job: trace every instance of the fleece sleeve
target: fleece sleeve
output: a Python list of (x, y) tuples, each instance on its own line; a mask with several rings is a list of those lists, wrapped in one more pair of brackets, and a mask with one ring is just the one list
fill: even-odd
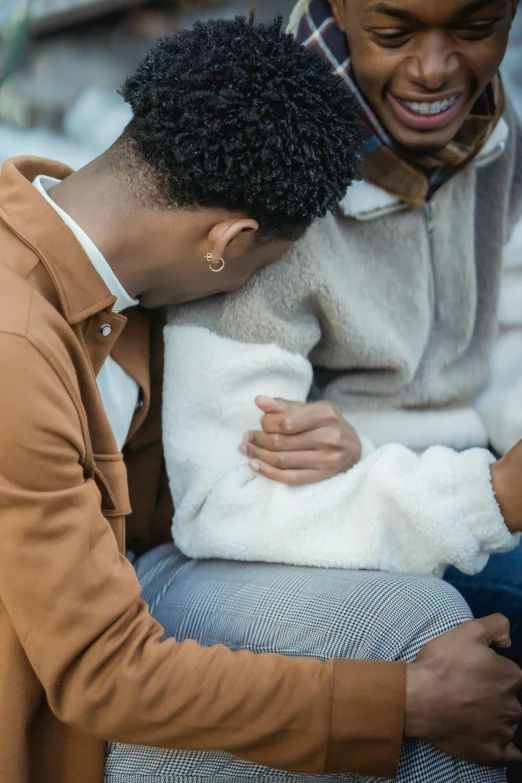
[(172, 324), (166, 327), (166, 357), (164, 407), (164, 440), (166, 460), (176, 510), (173, 531), (177, 545), (189, 556), (200, 558), (223, 558), (320, 566), (441, 574), (450, 563), (470, 574), (482, 570), (490, 553), (508, 550), (517, 543), (504, 524), (491, 487), (490, 474), (491, 454), (485, 449), (472, 449), (460, 454), (442, 446), (428, 449), (421, 457), (401, 445), (379, 447), (349, 471), (317, 485), (287, 488), (250, 472), (247, 459), (238, 452), (244, 431), (258, 428), (260, 413), (253, 402), (258, 394), (306, 401), (312, 382), (312, 367), (306, 358), (271, 344), (246, 344), (218, 335), (203, 327)]
[(517, 225), (505, 249), (499, 308), (499, 333), (495, 345), (491, 365), (489, 383), (477, 399), (475, 407), (483, 422), (490, 442), (498, 453), (504, 454), (522, 438), (522, 238), (522, 218)]

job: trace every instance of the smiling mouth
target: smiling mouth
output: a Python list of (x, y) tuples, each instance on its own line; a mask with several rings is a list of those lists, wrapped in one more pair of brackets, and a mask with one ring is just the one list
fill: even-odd
[(395, 116), (402, 124), (411, 129), (423, 132), (427, 132), (441, 130), (453, 123), (462, 113), (466, 100), (467, 93), (464, 91), (445, 98), (428, 101), (419, 101), (411, 100), (388, 93), (388, 100)]
[(422, 116), (434, 116), (441, 115), (451, 110), (458, 102), (462, 94), (460, 94), (441, 101), (427, 102), (416, 102), (398, 98), (397, 99), (401, 105), (408, 109), (415, 114)]

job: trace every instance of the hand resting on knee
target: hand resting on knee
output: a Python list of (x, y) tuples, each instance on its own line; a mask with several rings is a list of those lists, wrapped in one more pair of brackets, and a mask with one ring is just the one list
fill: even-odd
[(522, 761), (522, 754), (513, 744), (516, 728), (522, 716), (522, 710), (516, 694), (522, 689), (522, 672), (517, 665), (495, 652), (490, 645), (505, 648), (510, 646), (509, 622), (502, 615), (493, 615), (483, 619), (467, 622), (435, 639), (422, 648), (415, 663), (408, 665), (404, 736), (426, 739), (449, 754), (476, 763), (502, 766), (509, 763)]

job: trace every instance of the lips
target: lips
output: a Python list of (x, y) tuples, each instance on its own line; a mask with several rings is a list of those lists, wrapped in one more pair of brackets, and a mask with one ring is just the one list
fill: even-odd
[(451, 98), (433, 102), (422, 102), (422, 103), (410, 101), (403, 99), (398, 99), (401, 103), (404, 106), (417, 114), (425, 116), (429, 115), (432, 116), (440, 114), (449, 110), (457, 103), (459, 96), (452, 96)]
[(413, 129), (420, 130), (435, 130), (443, 128), (452, 123), (460, 112), (466, 100), (465, 91), (442, 99), (429, 101), (415, 101), (397, 97), (388, 92), (388, 101), (398, 119), (404, 124)]

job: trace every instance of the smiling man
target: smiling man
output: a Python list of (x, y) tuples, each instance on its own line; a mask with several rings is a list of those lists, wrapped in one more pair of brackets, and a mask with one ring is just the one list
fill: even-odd
[[(417, 363), (412, 364), (405, 382), (387, 401), (380, 391), (365, 403), (325, 384), (322, 393), (340, 403), (346, 416), (378, 445), (399, 442), (418, 450), (441, 444), (460, 450), (472, 446), (488, 447), (505, 458), (492, 466), (493, 489), (505, 516), (522, 517), (522, 498), (506, 491), (505, 466), (516, 475), (519, 451), (510, 449), (522, 436), (518, 402), (522, 379), (521, 311), (522, 224), (516, 225), (521, 213), (522, 154), (520, 125), (506, 99), (499, 74), (519, 0), (431, 0), (302, 0), (293, 12), (292, 25), (298, 39), (327, 59), (358, 100), (368, 137), (363, 152), (364, 182), (354, 187), (361, 209), (349, 194), (341, 206), (345, 221), (371, 222), (374, 246), (392, 230), (393, 245), (380, 259), (394, 262), (413, 250), (421, 260), (426, 235), (428, 241), (430, 326)], [(522, 662), (522, 548), (508, 554), (493, 556), (478, 577), (450, 568), (445, 577), (462, 592), (478, 617), (498, 609), (510, 617), (514, 639), (513, 658)], [(408, 282), (397, 265), (396, 282), (402, 281), (405, 308), (423, 295), (412, 277)], [(413, 248), (407, 244), (407, 215), (415, 221)], [(466, 364), (470, 375), (466, 384), (460, 374)], [(464, 250), (460, 256), (454, 251), (462, 242)], [(467, 275), (468, 297), (462, 296)], [(504, 213), (498, 210), (500, 198), (504, 203)], [(360, 258), (366, 250), (359, 242)]]
[[(522, 495), (512, 489), (522, 469), (520, 400), (522, 378), (522, 131), (498, 77), (517, 3), (511, 0), (301, 0), (290, 21), (299, 41), (325, 58), (356, 99), (364, 129), (362, 160), (364, 180), (351, 186), (335, 213), (315, 223), (282, 264), (259, 274), (244, 291), (177, 311), (167, 332), (167, 361), (183, 379), (166, 397), (166, 454), (177, 511), (174, 526), (175, 540), (187, 555), (438, 574), (446, 574), (480, 616), (500, 609), (513, 621), (514, 658), (522, 663), (522, 556), (513, 535), (522, 525)], [(198, 425), (213, 433), (213, 450), (200, 454), (193, 433)], [(265, 415), (260, 433), (255, 394), (297, 401), (301, 405), (256, 399)], [(188, 357), (200, 352), (215, 357), (215, 365), (195, 366)], [(235, 462), (229, 444), (245, 438)], [(249, 465), (258, 478), (243, 481), (242, 468)], [(213, 385), (215, 406), (206, 399), (209, 382)], [(322, 408), (302, 404), (323, 399)], [(357, 432), (344, 425), (340, 411)]]

